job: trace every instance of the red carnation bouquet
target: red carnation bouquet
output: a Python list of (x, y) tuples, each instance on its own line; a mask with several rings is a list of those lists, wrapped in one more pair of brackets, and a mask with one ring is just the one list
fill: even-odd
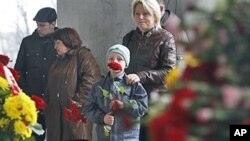
[(71, 121), (76, 123), (80, 121), (84, 123), (86, 123), (86, 117), (82, 114), (81, 113), (81, 106), (80, 104), (76, 102), (71, 99), (69, 99), (70, 107), (71, 108), (64, 108), (64, 112), (65, 120), (67, 121)]

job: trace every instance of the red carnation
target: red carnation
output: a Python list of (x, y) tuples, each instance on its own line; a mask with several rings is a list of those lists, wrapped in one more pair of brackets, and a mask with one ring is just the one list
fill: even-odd
[(10, 60), (8, 56), (0, 54), (0, 62), (4, 65), (6, 66), (9, 62)]
[(41, 97), (34, 95), (33, 96), (32, 94), (31, 99), (35, 101), (36, 107), (36, 108), (40, 110), (44, 110), (45, 106), (45, 102), (44, 99), (41, 98)]
[(122, 70), (122, 69), (121, 65), (115, 62), (111, 62), (109, 63), (108, 64), (108, 65), (111, 69), (116, 70)]
[(114, 111), (120, 110), (122, 107), (122, 106), (119, 102), (118, 100), (115, 100), (111, 101), (110, 105), (110, 109)]

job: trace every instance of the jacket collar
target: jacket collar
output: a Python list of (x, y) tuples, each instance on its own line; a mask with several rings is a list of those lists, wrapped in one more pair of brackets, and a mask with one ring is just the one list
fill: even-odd
[[(53, 32), (46, 35), (42, 37), (40, 37), (37, 31), (37, 29), (35, 29), (32, 34), (34, 36), (36, 36), (40, 38), (44, 38), (45, 39), (50, 38), (53, 33)], [(58, 27), (55, 27), (54, 30), (55, 31), (59, 29)]]
[(66, 58), (70, 58), (74, 56), (78, 53), (81, 51), (79, 50), (85, 49), (83, 48), (90, 50), (84, 46), (80, 46), (82, 47), (79, 47), (75, 49), (71, 49), (62, 56), (58, 56), (58, 58), (65, 59)]
[(58, 55), (58, 58), (61, 59), (68, 59), (75, 55), (77, 51), (76, 50), (78, 49), (72, 49), (68, 50), (64, 55)]
[(110, 74), (110, 72), (108, 72), (108, 74), (106, 76), (106, 80), (108, 80), (112, 82), (113, 81), (119, 81), (120, 82), (124, 80), (126, 76), (126, 74), (124, 73), (118, 77), (112, 78)]
[(156, 27), (154, 27), (150, 30), (144, 33), (143, 34), (137, 26), (136, 31), (137, 35), (140, 36), (144, 36), (148, 38), (157, 30)]
[(162, 17), (161, 18), (160, 22), (162, 27), (165, 27), (166, 25), (166, 21), (167, 23), (168, 17), (169, 17), (171, 12), (169, 11), (171, 10), (166, 9)]

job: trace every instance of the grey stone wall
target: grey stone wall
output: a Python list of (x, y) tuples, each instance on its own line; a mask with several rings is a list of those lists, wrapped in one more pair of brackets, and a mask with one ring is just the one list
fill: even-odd
[(105, 61), (106, 61), (105, 57), (107, 49), (111, 46), (117, 43), (122, 43), (122, 37), (129, 31), (134, 28), (134, 25), (131, 16), (131, 0), (58, 0), (57, 4), (58, 18), (58, 27), (64, 27), (68, 26), (76, 29), (80, 35), (83, 42), (88, 48), (90, 48), (96, 59), (103, 73), (106, 73)]

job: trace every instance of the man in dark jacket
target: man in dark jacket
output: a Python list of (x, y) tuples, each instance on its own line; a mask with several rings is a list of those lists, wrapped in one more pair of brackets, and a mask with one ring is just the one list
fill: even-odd
[[(56, 23), (57, 15), (55, 9), (48, 7), (46, 7), (39, 10), (33, 20), (36, 21), (37, 27), (35, 31), (30, 35), (24, 38), (21, 43), (17, 58), (16, 63), (14, 67), (20, 74), (20, 78), (18, 82), (19, 86), (23, 89), (23, 91), (29, 95), (36, 95), (43, 98), (45, 89), (47, 84), (47, 77), (49, 69), (52, 64), (56, 59), (56, 52), (54, 48), (54, 41), (47, 35), (53, 32), (56, 28)], [(45, 130), (45, 122), (44, 117), (41, 111), (38, 116), (38, 121), (43, 127)], [(37, 141), (44, 141), (45, 135), (45, 134), (39, 136), (35, 135)]]
[(161, 20), (161, 25), (163, 29), (165, 29), (173, 34), (176, 42), (176, 51), (177, 51), (176, 55), (177, 59), (177, 63), (181, 70), (184, 66), (185, 65), (183, 60), (184, 58), (184, 54), (185, 46), (182, 45), (184, 44), (180, 44), (180, 42), (184, 43), (188, 43), (189, 42), (188, 37), (186, 32), (180, 28), (181, 23), (181, 19), (173, 12), (166, 8), (165, 3), (166, 3), (165, 0), (157, 0), (157, 1), (159, 4), (162, 15)]

